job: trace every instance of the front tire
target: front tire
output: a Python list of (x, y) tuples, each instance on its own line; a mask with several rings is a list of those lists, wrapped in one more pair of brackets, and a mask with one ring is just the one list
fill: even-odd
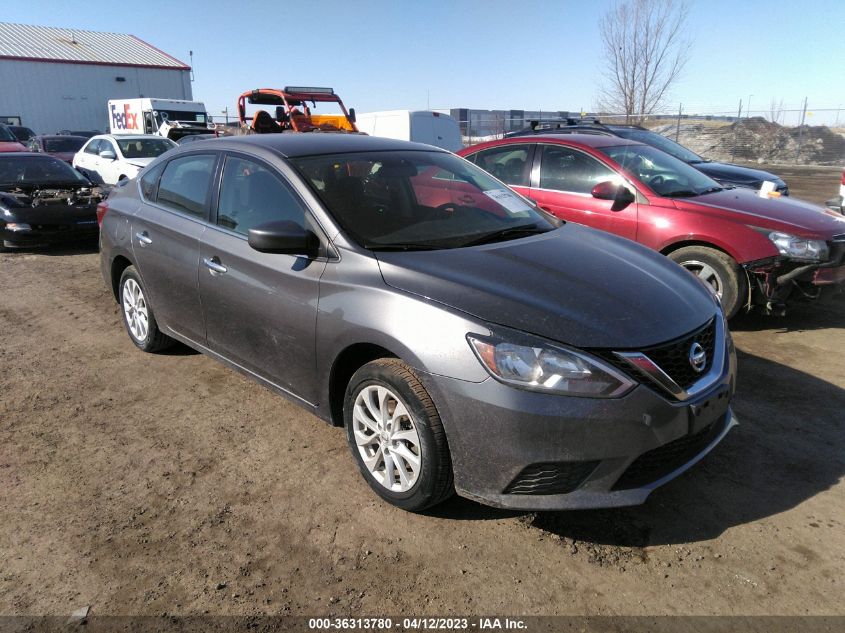
[(131, 340), (141, 350), (151, 353), (165, 349), (173, 344), (174, 340), (162, 333), (159, 329), (153, 312), (147, 300), (147, 296), (141, 280), (134, 266), (129, 266), (123, 271), (119, 284), (119, 301), (124, 324)]
[(746, 300), (748, 290), (746, 275), (737, 262), (724, 252), (712, 248), (700, 246), (683, 247), (670, 253), (668, 257), (707, 283), (714, 291), (720, 299), (724, 313), (728, 319), (735, 316)]
[(362, 366), (349, 381), (344, 400), (344, 418), (350, 450), (365, 480), (378, 495), (393, 505), (412, 512), (418, 512), (442, 502), (454, 493), (450, 453), (442, 423), (432, 400), (410, 366), (397, 359), (379, 359)]

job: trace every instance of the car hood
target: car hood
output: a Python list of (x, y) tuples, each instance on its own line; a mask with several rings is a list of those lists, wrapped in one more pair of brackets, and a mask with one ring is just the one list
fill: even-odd
[(19, 142), (7, 141), (0, 141), (0, 152), (22, 152), (27, 151), (27, 148)]
[(418, 252), (375, 252), (384, 280), (388, 285), (452, 307), (490, 323), (502, 325), (582, 348), (638, 348), (661, 343), (681, 336), (704, 324), (715, 312), (715, 302), (709, 291), (690, 274), (658, 253), (622, 238), (574, 224), (568, 224), (556, 230), (537, 236), (476, 247)]
[(717, 180), (722, 181), (739, 184), (751, 185), (766, 180), (781, 184), (784, 182), (781, 178), (769, 172), (764, 171), (727, 163), (715, 162), (703, 162), (692, 164), (695, 168)]
[(702, 207), (723, 212), (729, 212), (729, 219), (748, 225), (795, 233), (805, 237), (828, 239), (834, 235), (845, 233), (845, 217), (837, 213), (813, 204), (787, 197), (763, 198), (751, 190), (739, 188), (724, 190), (688, 199), (675, 199), (674, 204), (678, 209), (696, 211)]
[(144, 158), (139, 158), (125, 159), (125, 162), (130, 165), (135, 166), (141, 168), (145, 167), (155, 160), (158, 157), (148, 157)]

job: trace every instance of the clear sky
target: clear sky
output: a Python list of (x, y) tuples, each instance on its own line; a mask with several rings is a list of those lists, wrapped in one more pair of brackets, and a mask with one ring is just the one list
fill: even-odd
[[(595, 106), (602, 66), (598, 22), (611, 0), (506, 0), (342, 0), (225, 0), (146, 0), (134, 1), (0, 0), (1, 21), (134, 34), (186, 63), (189, 49), (194, 51), (194, 98), (204, 101), (214, 117), (227, 105), (233, 110), (237, 95), (251, 88), (290, 85), (324, 85), (334, 87), (347, 105), (361, 112), (381, 109), (468, 108), (578, 111)], [(845, 123), (845, 84), (845, 0), (692, 0), (688, 30), (694, 46), (684, 76), (672, 92), (672, 110), (682, 101), (686, 112), (735, 112), (740, 98), (746, 103), (750, 95), (752, 114), (768, 114), (772, 100), (783, 101), (785, 108), (799, 109), (807, 96), (811, 123)]]

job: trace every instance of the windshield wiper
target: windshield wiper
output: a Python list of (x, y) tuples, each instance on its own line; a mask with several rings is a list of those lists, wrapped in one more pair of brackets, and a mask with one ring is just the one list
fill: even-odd
[(700, 192), (699, 196), (700, 195), (701, 195), (722, 191), (724, 188), (720, 186), (714, 186)]
[(362, 247), (374, 251), (415, 251), (438, 250), (444, 249), (445, 247), (427, 244), (417, 243), (391, 243), (387, 244), (373, 243), (364, 243)]
[(676, 190), (661, 194), (662, 196), (667, 197), (694, 197), (700, 195), (699, 192), (692, 190)]
[(464, 247), (473, 246), (491, 243), (507, 239), (511, 239), (522, 236), (548, 232), (547, 230), (539, 227), (535, 224), (532, 224), (501, 229), (493, 232), (487, 233), (466, 242), (459, 246)]

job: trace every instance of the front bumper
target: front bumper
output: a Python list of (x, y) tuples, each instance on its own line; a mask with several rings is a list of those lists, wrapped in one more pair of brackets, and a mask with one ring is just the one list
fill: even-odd
[(706, 391), (683, 403), (668, 400), (651, 387), (642, 384), (622, 398), (604, 400), (561, 396), (520, 390), (489, 379), (477, 384), (423, 373), (422, 377), (443, 419), (451, 452), (457, 493), (495, 507), (529, 510), (579, 509), (636, 505), (644, 502), (651, 492), (697, 463), (719, 443), (737, 422), (729, 406), (735, 384), (736, 357), (729, 350), (721, 376)]
[(5, 242), (18, 247), (36, 246), (48, 244), (70, 243), (78, 241), (93, 240), (97, 238), (99, 230), (95, 217), (92, 221), (78, 222), (73, 222), (57, 224), (31, 225), (31, 230), (11, 231), (0, 225), (0, 239)]

